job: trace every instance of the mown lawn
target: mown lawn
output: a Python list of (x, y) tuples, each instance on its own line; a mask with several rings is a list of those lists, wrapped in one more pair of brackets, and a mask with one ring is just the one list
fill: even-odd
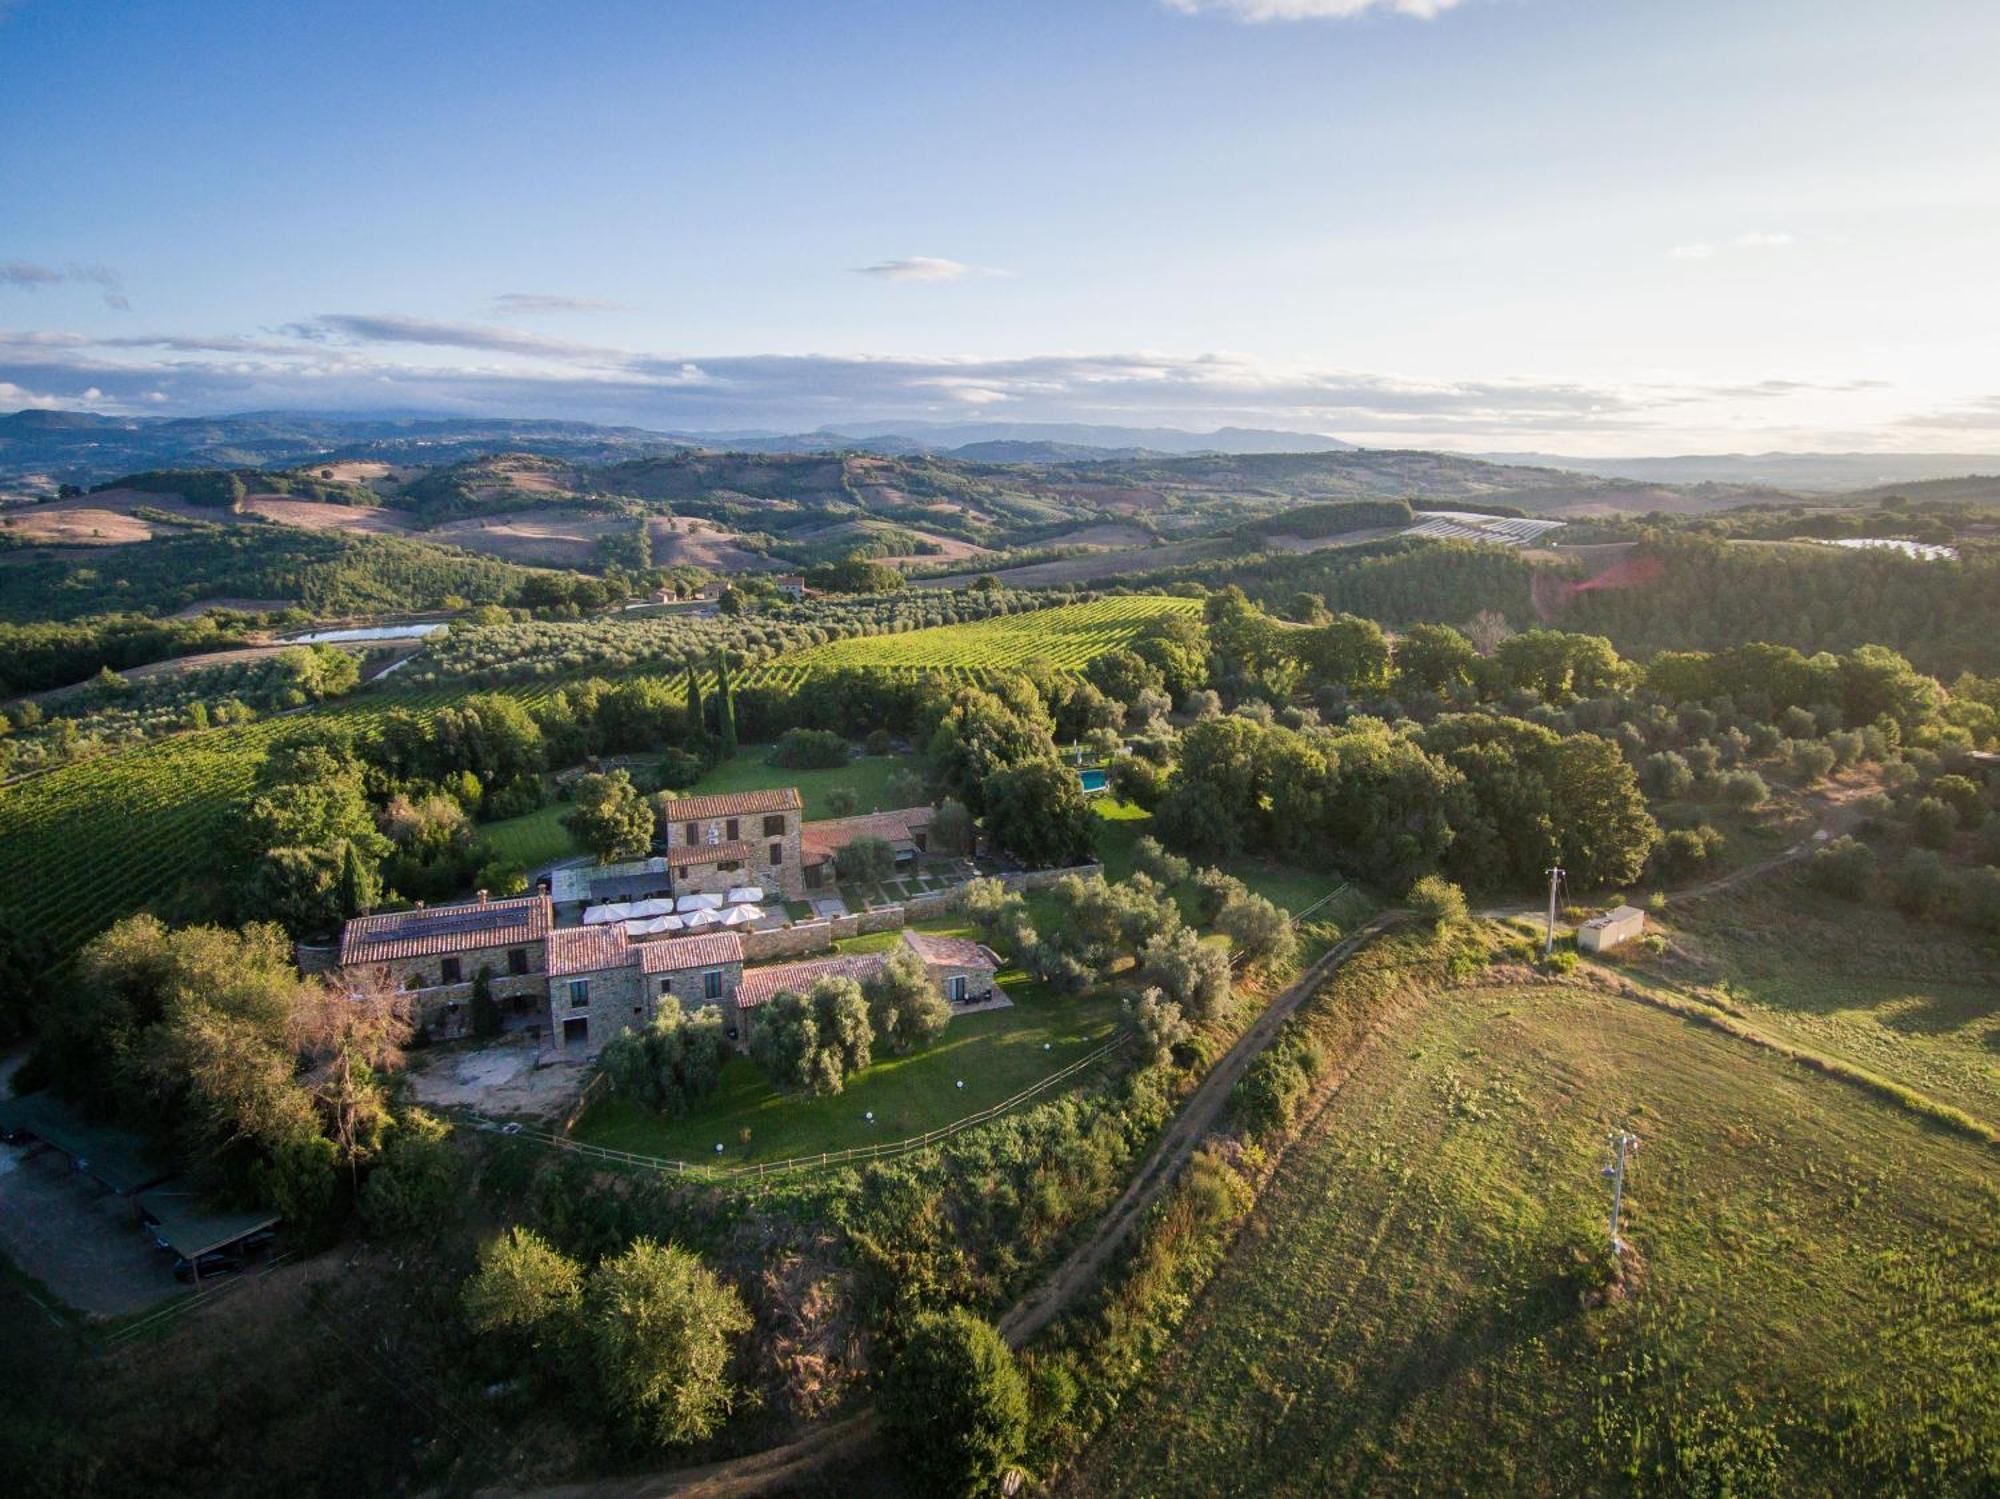
[(556, 802), (525, 815), (480, 825), (478, 832), (494, 845), (500, 856), (528, 870), (583, 852), (567, 829), (562, 826), (561, 819), (571, 809), (568, 803)]
[(1081, 1057), (1112, 1036), (1121, 1013), (1116, 999), (1054, 997), (1017, 973), (1000, 979), (1015, 1004), (1009, 1008), (954, 1017), (942, 1039), (927, 1049), (900, 1058), (881, 1052), (869, 1068), (848, 1080), (841, 1094), (822, 1099), (792, 1099), (777, 1093), (747, 1057), (735, 1057), (726, 1065), (719, 1093), (695, 1114), (679, 1121), (657, 1117), (616, 1098), (594, 1107), (578, 1125), (576, 1137), (594, 1144), (673, 1158), (734, 1164), (775, 1160), (919, 1135), (1005, 1100)]
[(835, 814), (826, 804), (826, 795), (837, 788), (847, 787), (855, 793), (857, 813), (895, 809), (887, 794), (887, 780), (898, 770), (922, 771), (916, 755), (859, 756), (844, 766), (825, 770), (797, 770), (767, 764), (768, 745), (745, 745), (737, 755), (705, 774), (687, 794), (692, 795), (722, 794), (789, 786), (799, 786), (804, 803), (804, 815), (808, 820), (829, 818)]
[[(1390, 1025), (1285, 1157), (1220, 1272), (1064, 1487), (1074, 1494), (1630, 1493), (1992, 1493), (2000, 1468), (2000, 1207), (1993, 1152), (1767, 1051), (1601, 990), (1541, 985), (1450, 990), (1390, 1007)], [(1624, 1124), (1644, 1138), (1627, 1182), (1625, 1235), (1638, 1255), (1627, 1298), (1587, 1305), (1582, 1294), (1605, 1234), (1607, 1130)]]

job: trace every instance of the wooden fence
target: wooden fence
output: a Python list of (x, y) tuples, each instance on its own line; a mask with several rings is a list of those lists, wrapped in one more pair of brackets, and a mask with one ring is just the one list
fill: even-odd
[(613, 1149), (575, 1140), (566, 1133), (535, 1126), (502, 1123), (476, 1115), (471, 1116), (480, 1127), (525, 1138), (606, 1163), (717, 1182), (753, 1179), (802, 1170), (835, 1167), (899, 1156), (934, 1145), (962, 1131), (993, 1120), (1095, 1064), (1126, 1043), (1122, 1034), (1009, 1098), (933, 1131), (894, 1141), (788, 1158), (780, 1161), (721, 1166)]

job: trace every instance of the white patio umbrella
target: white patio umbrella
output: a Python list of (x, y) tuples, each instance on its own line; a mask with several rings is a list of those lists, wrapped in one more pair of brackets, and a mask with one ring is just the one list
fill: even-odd
[(676, 909), (683, 913), (717, 909), (725, 904), (722, 896), (713, 894), (691, 894), (680, 896), (676, 903)]
[(721, 924), (723, 918), (711, 909), (701, 909), (692, 912), (684, 918), (684, 927), (688, 930), (698, 930)]
[(722, 924), (732, 927), (749, 924), (761, 919), (764, 914), (761, 908), (755, 905), (746, 904), (730, 907), (719, 916)]
[(736, 887), (728, 891), (726, 898), (727, 903), (733, 905), (749, 904), (754, 905), (762, 902), (765, 894), (760, 887)]

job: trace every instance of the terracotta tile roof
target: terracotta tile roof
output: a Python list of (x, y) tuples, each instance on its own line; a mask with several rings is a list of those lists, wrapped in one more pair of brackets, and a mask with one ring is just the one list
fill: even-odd
[(970, 939), (929, 934), (905, 930), (901, 941), (926, 962), (948, 966), (982, 968), (995, 971), (1001, 966), (997, 955), (983, 945)]
[(801, 832), (802, 853), (813, 862), (832, 857), (856, 838), (877, 837), (892, 844), (913, 841), (913, 833), (927, 829), (935, 816), (935, 809), (927, 806), (805, 822)]
[(669, 850), (665, 857), (670, 866), (677, 868), (700, 864), (730, 861), (749, 863), (759, 854), (762, 845), (740, 840), (716, 844), (701, 844), (677, 846)]
[(744, 960), (742, 945), (737, 933), (730, 931), (643, 942), (635, 947), (642, 969), (647, 975), (740, 963)]
[(850, 978), (859, 982), (881, 969), (885, 961), (882, 954), (861, 954), (797, 961), (746, 970), (736, 992), (736, 1004), (743, 1009), (752, 1009), (765, 1003), (785, 989), (802, 995), (820, 978), (832, 976)]
[(551, 926), (550, 903), (546, 893), (526, 897), (378, 914), (356, 918), (345, 923), (339, 946), (338, 964), (348, 966), (517, 945), (546, 938)]
[(547, 951), (547, 973), (553, 977), (600, 971), (627, 965), (631, 960), (629, 943), (621, 927), (610, 924), (601, 926), (554, 929), (549, 933)]
[(663, 820), (671, 822), (699, 821), (725, 817), (800, 810), (802, 806), (801, 794), (795, 786), (734, 793), (677, 798), (662, 805)]

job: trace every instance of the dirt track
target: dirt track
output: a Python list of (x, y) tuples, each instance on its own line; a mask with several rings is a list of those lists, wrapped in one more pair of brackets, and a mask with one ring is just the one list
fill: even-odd
[[(1285, 1021), (1349, 956), (1403, 914), (1380, 914), (1320, 957), (1265, 1009), (1190, 1095), (1177, 1117), (1152, 1148), (1125, 1191), (1082, 1244), (999, 1320), (999, 1331), (1016, 1348), (1042, 1330), (1082, 1292), (1094, 1285), (1107, 1262), (1176, 1178), (1180, 1170), (1220, 1116), (1235, 1084), (1253, 1060), (1276, 1040)], [(777, 1492), (825, 1468), (860, 1456), (876, 1436), (873, 1408), (868, 1408), (788, 1444), (745, 1457), (696, 1468), (581, 1483), (536, 1491), (540, 1499), (644, 1499), (668, 1494), (720, 1499)], [(483, 1492), (495, 1498), (520, 1491), (495, 1489)]]

